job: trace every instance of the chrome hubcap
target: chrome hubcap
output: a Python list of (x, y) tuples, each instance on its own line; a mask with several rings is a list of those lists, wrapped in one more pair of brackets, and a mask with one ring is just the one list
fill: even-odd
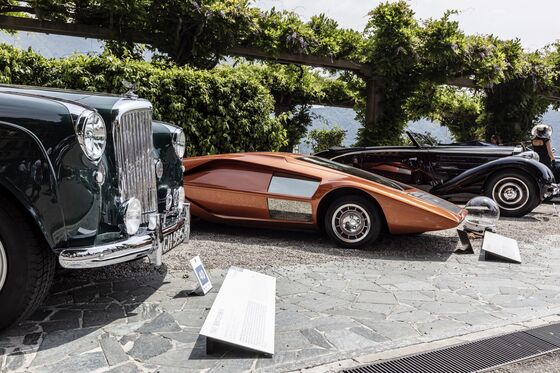
[(4, 247), (1, 241), (0, 242), (0, 291), (1, 291), (3, 287), (6, 280), (7, 274), (7, 259)]
[(529, 200), (529, 189), (525, 182), (518, 178), (514, 177), (507, 177), (498, 181), (494, 186), (492, 192), (492, 196), (499, 206), (501, 208), (505, 210), (516, 210), (525, 206)]
[(514, 200), (517, 198), (518, 194), (519, 194), (517, 189), (515, 188), (509, 187), (503, 191), (504, 198), (509, 201)]
[(371, 228), (370, 216), (366, 210), (360, 206), (355, 204), (345, 204), (338, 208), (333, 215), (331, 224), (334, 232), (338, 238), (345, 242), (352, 243), (358, 242), (365, 238), (369, 232)]

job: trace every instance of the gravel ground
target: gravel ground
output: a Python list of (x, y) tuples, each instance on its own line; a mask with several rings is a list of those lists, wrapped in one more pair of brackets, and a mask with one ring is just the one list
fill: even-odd
[[(385, 236), (368, 248), (359, 250), (338, 248), (324, 236), (317, 232), (284, 231), (238, 227), (195, 221), (192, 226), (191, 241), (187, 244), (176, 248), (164, 256), (164, 266), (156, 270), (162, 273), (169, 271), (190, 271), (189, 259), (196, 255), (200, 255), (208, 269), (217, 268), (228, 268), (233, 265), (251, 269), (262, 269), (267, 267), (300, 264), (314, 264), (340, 260), (364, 260), (377, 258), (402, 260), (408, 258), (445, 261), (457, 247), (458, 241), (455, 229), (426, 233), (419, 235)], [(548, 234), (560, 234), (560, 220), (553, 205), (546, 204), (540, 206), (530, 214), (523, 218), (501, 218), (498, 225), (498, 233), (516, 239), (521, 242), (529, 243)], [(153, 266), (142, 262), (135, 262), (99, 269), (73, 272), (64, 276), (74, 276), (78, 280), (102, 281), (106, 280), (142, 276), (154, 271)], [(480, 240), (476, 240), (475, 245), (480, 244)]]
[[(258, 269), (263, 267), (328, 262), (342, 259), (401, 258), (425, 256), (430, 258), (439, 257), (444, 260), (456, 249), (458, 241), (455, 229), (426, 233), (419, 235), (396, 236), (386, 235), (366, 249), (339, 249), (324, 236), (315, 232), (292, 232), (235, 227), (199, 222), (193, 224), (191, 242), (167, 254), (164, 258), (169, 270), (184, 270), (189, 268), (188, 259), (199, 254), (208, 268), (227, 268), (232, 265)], [(553, 205), (541, 205), (531, 214), (523, 218), (501, 218), (498, 225), (498, 233), (528, 243), (547, 234), (555, 232), (560, 233), (560, 217), (554, 215), (555, 211)]]

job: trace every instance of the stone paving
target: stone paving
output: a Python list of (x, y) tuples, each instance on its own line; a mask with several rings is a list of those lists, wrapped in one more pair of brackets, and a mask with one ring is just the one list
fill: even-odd
[[(101, 371), (119, 372), (260, 371), (289, 371), (326, 364), (360, 355), (447, 338), (560, 313), (560, 235), (550, 235), (520, 246), (524, 261), (521, 265), (482, 261), (478, 253), (470, 255), (423, 251), (401, 257), (344, 259), (320, 264), (271, 267), (262, 271), (277, 277), (276, 352), (272, 359), (233, 350), (207, 356), (205, 352), (205, 340), (197, 335), (223, 279), (226, 269), (216, 269), (209, 271), (216, 288), (206, 296), (189, 296), (188, 291), (194, 288), (194, 281), (182, 272), (153, 271), (150, 275), (132, 279), (93, 282), (79, 279), (71, 273), (62, 275), (44, 305), (26, 323), (0, 334), (0, 371), (56, 372)], [(426, 235), (418, 239), (434, 240), (434, 245), (444, 239), (455, 245), (457, 239)]]

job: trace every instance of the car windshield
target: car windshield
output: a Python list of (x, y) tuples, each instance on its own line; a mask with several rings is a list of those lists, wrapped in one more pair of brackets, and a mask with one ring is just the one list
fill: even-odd
[(416, 142), (422, 147), (433, 147), (438, 145), (428, 136), (428, 135), (420, 133), (412, 132), (408, 132), (409, 136), (413, 137)]
[(299, 157), (298, 160), (304, 161), (310, 163), (346, 173), (351, 175), (375, 182), (384, 186), (403, 191), (406, 189), (401, 184), (381, 176), (360, 169), (336, 162), (329, 160), (317, 157), (311, 156)]

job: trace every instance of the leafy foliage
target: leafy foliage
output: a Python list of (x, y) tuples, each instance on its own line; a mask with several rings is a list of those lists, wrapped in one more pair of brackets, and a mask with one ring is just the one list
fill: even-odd
[[(507, 142), (522, 140), (528, 135), (528, 130), (548, 108), (550, 96), (560, 96), (560, 43), (532, 54), (524, 51), (519, 40), (501, 40), (493, 36), (467, 35), (461, 31), (452, 11), (446, 12), (441, 18), (418, 20), (408, 3), (404, 0), (382, 3), (369, 13), (369, 19), (364, 32), (343, 29), (333, 20), (321, 14), (305, 22), (293, 12), (273, 10), (263, 11), (252, 6), (249, 0), (62, 0), (38, 0), (28, 1), (0, 0), (0, 14), (26, 14), (42, 19), (110, 27), (141, 37), (156, 53), (156, 60), (161, 61), (162, 71), (174, 70), (170, 62), (202, 68), (213, 68), (232, 47), (251, 47), (274, 54), (284, 52), (345, 59), (371, 65), (373, 75), (382, 79), (368, 82), (370, 78), (347, 73), (335, 75), (330, 80), (319, 77), (313, 70), (269, 64), (259, 67), (242, 65), (235, 68), (218, 69), (254, 82), (274, 95), (276, 119), (266, 119), (283, 123), (289, 134), (287, 147), (299, 140), (310, 122), (306, 108), (313, 103), (342, 104), (354, 103), (364, 127), (359, 131), (358, 145), (396, 144), (402, 141), (400, 135), (410, 119), (429, 118), (449, 127), (457, 140), (488, 137), (494, 133)], [(366, 123), (365, 106), (368, 84), (375, 84), (377, 94), (376, 105), (382, 109), (382, 115)], [(128, 60), (138, 58), (141, 51), (130, 41), (123, 43), (108, 43), (108, 50)], [(466, 81), (472, 91), (447, 87), (444, 83), (463, 85)], [(218, 71), (208, 75), (215, 79), (223, 74)], [(239, 94), (248, 95), (244, 90), (239, 89)], [(31, 67), (37, 62), (28, 60)]]
[[(377, 75), (384, 77), (383, 116), (375, 123), (366, 123), (360, 132), (359, 145), (399, 143), (398, 137), (408, 121), (425, 117), (436, 121), (448, 127), (457, 139), (461, 141), (476, 138), (488, 138), (494, 133), (507, 142), (519, 141), (526, 138), (532, 125), (539, 120), (550, 104), (548, 97), (558, 91), (560, 87), (554, 79), (558, 74), (560, 65), (552, 65), (558, 60), (552, 51), (529, 53), (523, 51), (519, 40), (500, 40), (492, 36), (467, 36), (460, 30), (457, 22), (452, 20), (454, 12), (446, 12), (441, 19), (430, 19), (421, 23), (415, 19), (412, 11), (406, 2), (384, 3), (371, 12), (365, 34), (368, 38), (368, 50), (371, 54), (369, 59)], [(473, 92), (441, 85), (458, 78), (467, 78), (472, 81)]]
[(274, 101), (266, 86), (256, 77), (248, 71), (224, 67), (209, 71), (184, 68), (155, 66), (146, 62), (131, 60), (122, 60), (108, 54), (91, 57), (79, 55), (64, 59), (46, 59), (32, 52), (26, 52), (4, 45), (0, 45), (0, 83), (20, 84), (116, 93), (123, 93), (122, 79), (140, 83), (138, 95), (151, 101), (154, 106), (154, 114), (156, 118), (173, 122), (183, 127), (187, 137), (187, 155), (245, 151), (277, 150), (286, 144), (285, 132), (279, 120), (272, 116)]
[(311, 145), (313, 152), (318, 152), (329, 149), (333, 147), (341, 146), (346, 136), (346, 131), (337, 126), (332, 127), (334, 128), (314, 129), (308, 132), (306, 143)]

